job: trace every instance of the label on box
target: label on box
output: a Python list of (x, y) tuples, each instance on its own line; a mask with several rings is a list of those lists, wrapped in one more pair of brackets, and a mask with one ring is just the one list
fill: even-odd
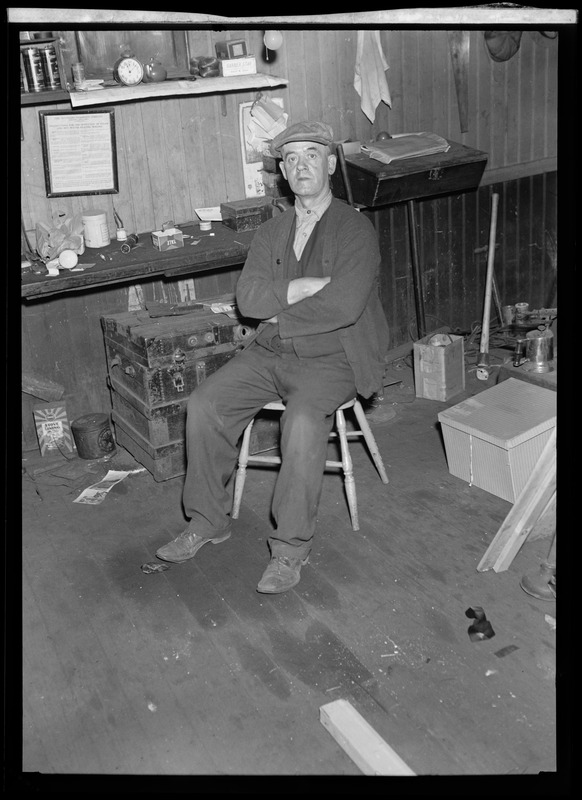
[(256, 59), (253, 55), (248, 57), (231, 59), (223, 59), (219, 61), (220, 75), (226, 77), (237, 76), (251, 74), (256, 74)]

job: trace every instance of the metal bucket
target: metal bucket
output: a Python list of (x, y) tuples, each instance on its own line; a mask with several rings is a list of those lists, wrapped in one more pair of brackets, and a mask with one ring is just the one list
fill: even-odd
[(79, 457), (86, 459), (98, 459), (112, 454), (116, 449), (110, 424), (109, 415), (102, 413), (90, 413), (78, 418), (71, 423), (71, 428), (77, 449)]

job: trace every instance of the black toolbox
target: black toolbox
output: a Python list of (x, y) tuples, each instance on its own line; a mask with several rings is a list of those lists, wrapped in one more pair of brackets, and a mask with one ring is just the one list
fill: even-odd
[[(345, 155), (346, 169), (354, 203), (371, 208), (418, 199), (472, 190), (479, 186), (488, 158), (486, 153), (449, 140), (450, 148), (447, 152), (399, 160), (386, 164), (359, 152)], [(348, 199), (342, 172), (338, 167), (331, 178), (333, 195), (341, 199)]]

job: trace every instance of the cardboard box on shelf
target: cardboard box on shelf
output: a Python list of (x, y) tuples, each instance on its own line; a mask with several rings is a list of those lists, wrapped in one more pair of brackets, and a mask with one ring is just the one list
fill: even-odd
[(165, 251), (184, 247), (183, 232), (177, 228), (169, 228), (164, 230), (154, 231), (152, 233), (152, 241), (155, 247), (162, 252)]
[(257, 72), (255, 55), (242, 58), (220, 59), (219, 64), (220, 76), (227, 77), (254, 74)]

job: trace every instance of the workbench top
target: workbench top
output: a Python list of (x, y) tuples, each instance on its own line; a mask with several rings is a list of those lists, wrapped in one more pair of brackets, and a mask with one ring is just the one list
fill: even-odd
[[(185, 224), (180, 228), (189, 237), (182, 248), (161, 252), (153, 245), (150, 231), (139, 235), (139, 245), (126, 254), (120, 252), (121, 243), (114, 240), (106, 247), (86, 249), (79, 259), (79, 265), (95, 264), (84, 271), (61, 270), (58, 276), (37, 275), (31, 272), (22, 273), (21, 297), (33, 299), (95, 286), (127, 282), (137, 282), (141, 279), (154, 276), (165, 276), (173, 278), (236, 265), (244, 263), (255, 231), (233, 231), (220, 222), (214, 222), (210, 237), (207, 232), (201, 232), (198, 223)], [(199, 239), (198, 245), (191, 243)]]

